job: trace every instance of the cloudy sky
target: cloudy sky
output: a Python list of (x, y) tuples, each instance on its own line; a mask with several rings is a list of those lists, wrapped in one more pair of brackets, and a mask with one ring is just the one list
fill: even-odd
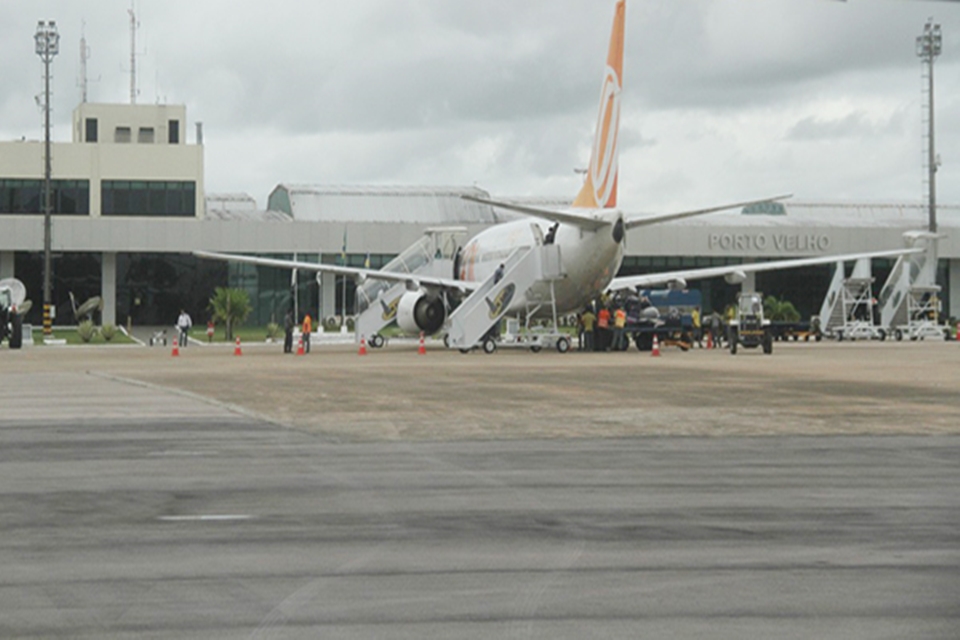
[[(185, 103), (188, 111), (188, 142), (194, 142), (194, 121), (204, 122), (207, 192), (249, 192), (262, 206), (277, 183), (428, 185), (478, 185), (496, 195), (574, 196), (581, 180), (572, 170), (587, 164), (614, 5), (613, 0), (272, 0), (136, 0), (139, 103)], [(807, 201), (919, 201), (923, 196), (921, 76), (915, 41), (929, 17), (943, 26), (943, 52), (936, 65), (937, 147), (943, 162), (938, 178), (940, 202), (960, 204), (960, 2), (911, 0), (628, 0), (620, 203), (630, 211), (667, 211), (789, 192)], [(42, 90), (42, 66), (33, 48), (37, 20), (57, 20), (62, 49), (54, 64), (54, 140), (69, 141), (71, 111), (80, 100), (80, 41), (82, 28), (91, 52), (88, 67), (90, 102), (129, 102), (130, 0), (0, 0), (0, 139), (42, 139), (42, 114), (34, 99)]]

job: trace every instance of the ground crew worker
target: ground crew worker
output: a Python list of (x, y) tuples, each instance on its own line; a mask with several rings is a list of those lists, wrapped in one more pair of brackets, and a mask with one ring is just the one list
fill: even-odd
[(312, 330), (312, 321), (310, 315), (306, 314), (303, 321), (302, 328), (302, 337), (305, 353), (310, 353), (310, 341)]
[(612, 349), (615, 351), (625, 350), (627, 346), (625, 342), (625, 334), (626, 312), (622, 306), (618, 306), (614, 313), (614, 330), (613, 345)]
[(691, 314), (692, 319), (693, 341), (701, 348), (703, 348), (702, 339), (702, 335), (701, 316), (699, 307), (694, 307)]
[(584, 310), (581, 316), (581, 320), (583, 327), (584, 342), (583, 346), (583, 350), (588, 351), (593, 351), (595, 347), (594, 335), (595, 323), (597, 319), (591, 308), (587, 307)]
[(608, 350), (609, 344), (610, 310), (605, 305), (600, 308), (597, 317), (597, 334), (595, 342), (595, 350), (602, 351)]

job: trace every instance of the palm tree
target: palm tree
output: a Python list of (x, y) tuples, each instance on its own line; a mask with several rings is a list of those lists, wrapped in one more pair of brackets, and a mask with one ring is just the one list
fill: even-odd
[(800, 321), (800, 314), (791, 302), (784, 300), (779, 300), (774, 296), (767, 296), (764, 301), (764, 311), (766, 318), (773, 321), (796, 322)]
[(232, 288), (217, 287), (207, 306), (212, 312), (213, 321), (218, 324), (223, 323), (225, 326), (226, 340), (230, 342), (233, 338), (233, 327), (244, 322), (253, 309), (248, 294), (245, 290)]

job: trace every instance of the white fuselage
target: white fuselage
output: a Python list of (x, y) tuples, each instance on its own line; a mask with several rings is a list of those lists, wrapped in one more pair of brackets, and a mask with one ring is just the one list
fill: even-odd
[[(623, 246), (614, 240), (611, 226), (607, 225), (595, 231), (585, 230), (573, 225), (560, 223), (554, 241), (560, 248), (562, 278), (553, 283), (558, 314), (579, 310), (605, 290), (618, 271), (623, 257)], [(537, 218), (526, 218), (496, 225), (474, 236), (463, 248), (459, 279), (470, 281), (484, 281), (518, 248), (542, 245), (553, 222)], [(508, 313), (518, 313), (526, 310), (528, 299), (549, 299), (549, 282), (538, 282), (531, 287), (530, 295), (516, 297)], [(615, 220), (618, 213), (610, 212), (610, 216)]]

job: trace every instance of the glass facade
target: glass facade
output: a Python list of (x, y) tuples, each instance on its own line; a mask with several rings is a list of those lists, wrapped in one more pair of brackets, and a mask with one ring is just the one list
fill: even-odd
[(192, 181), (139, 181), (105, 180), (101, 182), (101, 215), (106, 216), (156, 216), (191, 217), (196, 215), (196, 183)]
[[(43, 214), (44, 180), (11, 179), (0, 179), (0, 214)], [(90, 189), (88, 180), (51, 180), (52, 213), (60, 215), (89, 215)]]
[(128, 318), (132, 324), (142, 326), (173, 326), (182, 308), (188, 311), (195, 325), (205, 325), (210, 315), (208, 303), (216, 287), (226, 285), (228, 263), (200, 259), (190, 254), (140, 253), (122, 253), (117, 255), (117, 324), (126, 325)]

